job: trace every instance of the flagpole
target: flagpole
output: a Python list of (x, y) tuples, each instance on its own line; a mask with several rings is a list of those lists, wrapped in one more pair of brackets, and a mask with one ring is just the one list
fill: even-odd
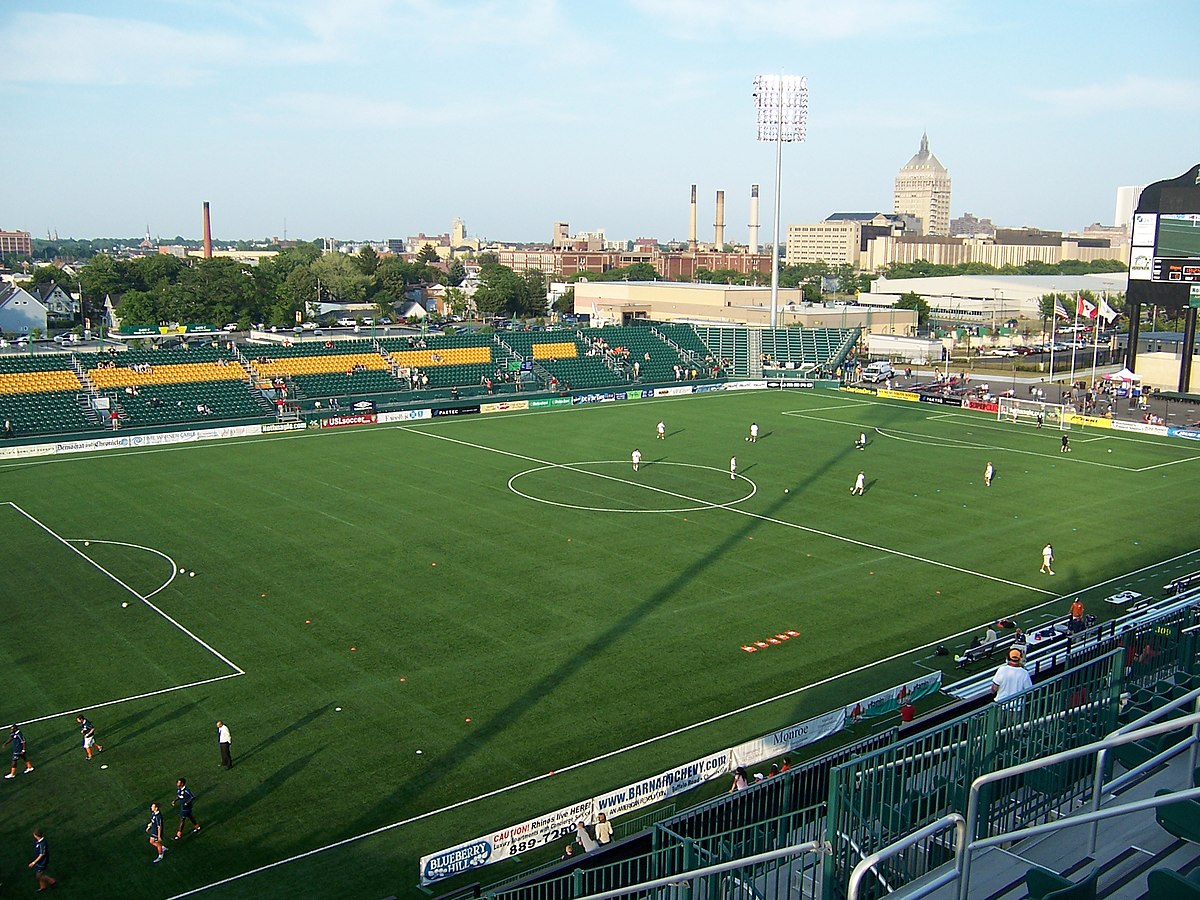
[(1091, 384), (1094, 389), (1096, 381), (1096, 375), (1098, 348), (1099, 324), (1100, 318), (1098, 309), (1096, 315), (1092, 317), (1094, 342), (1093, 349), (1093, 356), (1091, 376)]
[(1055, 337), (1057, 329), (1058, 307), (1058, 300), (1056, 294), (1055, 299), (1055, 306), (1051, 320), (1051, 328), (1049, 337), (1050, 357), (1050, 361), (1049, 383), (1053, 386), (1054, 380), (1054, 353)]
[(1077, 340), (1078, 332), (1078, 321), (1080, 301), (1080, 295), (1077, 294), (1076, 300), (1072, 334), (1071, 370), (1070, 379), (1072, 391), (1074, 387), (1074, 383), (1076, 366)]

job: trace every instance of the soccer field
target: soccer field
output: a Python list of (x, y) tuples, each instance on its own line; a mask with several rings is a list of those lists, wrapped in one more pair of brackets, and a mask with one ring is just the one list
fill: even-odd
[[(1127, 433), (1074, 429), (1069, 454), (1059, 454), (1060, 433), (948, 408), (885, 402), (849, 393), (745, 391), (494, 416), (476, 416), (0, 464), (0, 590), (6, 601), (0, 660), (7, 675), (0, 721), (21, 721), (36, 772), (0, 784), (0, 895), (32, 891), (30, 829), (44, 827), (52, 847), (52, 874), (99, 897), (171, 897), (215, 884), (198, 897), (414, 895), (420, 856), (811, 716), (917, 673), (905, 649), (943, 641), (1005, 614), (1031, 625), (1068, 608), (1062, 596), (1117, 580), (1089, 594), (1089, 612), (1129, 574), (1197, 548), (1191, 524), (1200, 481), (1200, 446)], [(166, 806), (181, 775), (195, 792), (202, 833), (176, 842), (158, 866), (143, 833), (152, 799)], [(73, 716), (85, 708), (106, 751), (86, 762)], [(219, 769), (215, 720), (232, 728), (234, 769)], [(801, 637), (752, 655), (742, 645), (789, 628)], [(1039, 575), (1040, 549), (1054, 543), (1056, 576)], [(486, 883), (516, 869), (498, 866), (472, 875)], [(866, 473), (863, 497), (849, 494), (859, 471)], [(981, 481), (989, 459), (997, 472), (989, 489)], [(745, 441), (751, 421), (761, 426), (759, 442)]]

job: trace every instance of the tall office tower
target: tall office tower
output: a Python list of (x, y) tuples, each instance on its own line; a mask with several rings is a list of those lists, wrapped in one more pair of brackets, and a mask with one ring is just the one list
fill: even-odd
[(947, 170), (929, 150), (927, 135), (923, 133), (919, 150), (899, 172), (895, 180), (893, 211), (897, 214), (911, 215), (921, 221), (922, 233), (926, 235), (945, 236), (949, 235), (951, 180)]

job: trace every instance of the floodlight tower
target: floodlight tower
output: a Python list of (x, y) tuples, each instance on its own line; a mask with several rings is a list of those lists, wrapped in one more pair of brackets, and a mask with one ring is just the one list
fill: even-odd
[(775, 186), (774, 199), (772, 273), (770, 307), (770, 327), (778, 327), (778, 283), (780, 215), (781, 150), (783, 142), (801, 142), (805, 140), (808, 99), (807, 78), (803, 76), (786, 75), (759, 75), (754, 82), (754, 96), (757, 109), (757, 139), (761, 141), (773, 141), (776, 145)]

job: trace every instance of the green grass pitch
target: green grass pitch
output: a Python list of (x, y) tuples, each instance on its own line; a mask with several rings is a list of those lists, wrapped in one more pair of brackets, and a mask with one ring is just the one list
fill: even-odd
[[(171, 897), (376, 830), (385, 830), (202, 892), (202, 898), (415, 895), (418, 857), (808, 717), (913, 675), (911, 660), (871, 663), (1023, 610), (1026, 625), (1067, 610), (1060, 597), (1193, 550), (1200, 446), (1137, 435), (1074, 429), (1071, 454), (1059, 454), (1059, 432), (999, 422), (987, 415), (827, 392), (746, 392), (322, 432), (0, 464), (2, 722), (22, 721), (36, 772), (0, 783), (0, 895), (32, 892), (30, 829), (46, 829), (56, 877), (94, 897)], [(168, 804), (179, 775), (195, 790), (202, 833), (175, 843), (158, 867), (143, 832), (150, 801)], [(105, 752), (86, 762), (72, 711), (88, 707)], [(215, 720), (231, 725), (235, 767), (219, 769)], [(741, 646), (789, 628), (801, 637), (752, 655)], [(1040, 549), (1049, 540), (1056, 548), (1056, 577), (1039, 575)], [(849, 494), (859, 470), (867, 477), (864, 497)], [(507, 873), (500, 865), (472, 876), (487, 881)], [(981, 480), (988, 459), (997, 471), (990, 489)], [(763, 435), (754, 445), (744, 440), (754, 420)], [(628, 462), (635, 446), (644, 454), (640, 472)]]

